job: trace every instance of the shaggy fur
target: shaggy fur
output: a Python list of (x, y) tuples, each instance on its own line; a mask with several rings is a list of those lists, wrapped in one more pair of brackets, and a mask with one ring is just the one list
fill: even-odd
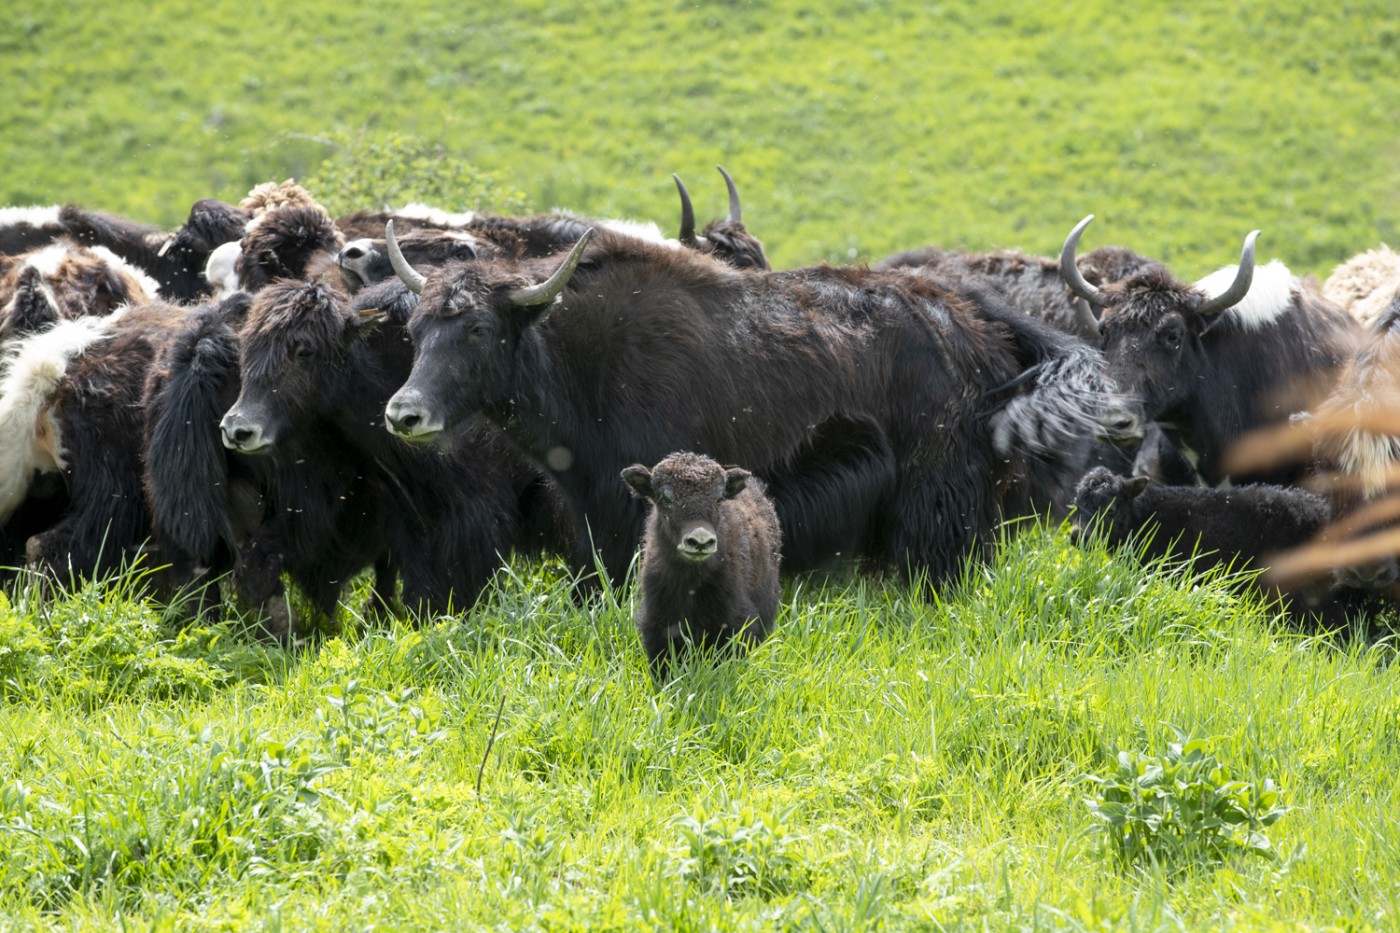
[[(1114, 475), (1100, 467), (1085, 476), (1076, 490), (1076, 527), (1081, 533), (1097, 528), (1113, 546), (1144, 539), (1143, 531), (1152, 531), (1144, 553), (1150, 557), (1192, 558), (1195, 570), (1228, 564), (1237, 569), (1268, 567), (1272, 557), (1310, 542), (1327, 528), (1332, 513), (1324, 499), (1298, 488), (1262, 484), (1223, 489), (1174, 487)], [(1270, 587), (1272, 593), (1296, 597), (1297, 608), (1319, 613), (1331, 621), (1343, 621), (1342, 606), (1332, 598), (1330, 582), (1314, 589), (1289, 593)]]
[[(630, 462), (655, 462), (675, 450), (697, 450), (722, 461), (747, 463), (760, 477), (791, 467), (820, 426), (835, 418), (866, 418), (889, 444), (896, 474), (892, 495), (880, 492), (859, 499), (884, 503), (885, 514), (857, 524), (882, 530), (863, 555), (905, 571), (927, 571), (935, 584), (956, 571), (975, 546), (988, 542), (1007, 486), (1027, 469), (1026, 457), (1078, 459), (1058, 428), (1096, 419), (1098, 397), (1060, 390), (1061, 358), (1080, 386), (1099, 380), (1094, 352), (1073, 351), (1073, 362), (1023, 315), (986, 294), (955, 295), (920, 277), (825, 267), (780, 273), (740, 272), (701, 256), (602, 233), (587, 251), (555, 307), (516, 307), (506, 293), (552, 274), (560, 260), (458, 263), (431, 274), (410, 327), (418, 350), (412, 375), (386, 411), (399, 432), (425, 439), (482, 411), (556, 476), (581, 527), (589, 528), (609, 574), (620, 580), (640, 537), (643, 511), (619, 491), (613, 477)], [(819, 541), (852, 535), (847, 508), (833, 504)]]
[(58, 472), (68, 466), (63, 429), (53, 413), (54, 397), (74, 360), (111, 335), (114, 319), (91, 317), (70, 321), (7, 347), (0, 379), (0, 526), (6, 525), (15, 511), (21, 507), (37, 474)]
[[(384, 520), (377, 496), (358, 471), (349, 451), (333, 437), (313, 433), (283, 448), (279, 456), (246, 457), (224, 449), (218, 422), (240, 393), (237, 329), (245, 318), (251, 299), (242, 293), (223, 303), (199, 310), (165, 348), (151, 371), (146, 388), (146, 496), (151, 508), (154, 541), (161, 561), (172, 565), (173, 584), (188, 586), (230, 574), (237, 597), (260, 614), (267, 637), (283, 643), (296, 638), (296, 622), (283, 588), (282, 573), (291, 577), (317, 611), (331, 615), (347, 580), (368, 564), (376, 564), (375, 592), (385, 601), (393, 597), (396, 575), (380, 545)], [(206, 604), (217, 596), (217, 591), (201, 589)]]
[(1336, 304), (1364, 326), (1371, 327), (1383, 316), (1400, 290), (1400, 254), (1383, 244), (1379, 247), (1359, 254), (1336, 267), (1323, 285), (1323, 296)]
[(143, 303), (156, 297), (158, 286), (152, 279), (103, 247), (85, 248), (68, 239), (62, 239), (16, 258), (6, 273), (0, 277), (0, 342), (42, 331), (60, 321), (90, 316), (102, 317), (125, 305)]
[(343, 244), (340, 235), (328, 213), (322, 208), (291, 201), (268, 209), (254, 218), (243, 237), (234, 267), (239, 284), (243, 290), (255, 292), (278, 278), (300, 279), (330, 267)]
[(712, 459), (691, 453), (674, 453), (649, 469), (637, 463), (620, 473), (633, 494), (649, 503), (642, 554), (637, 625), (655, 679), (665, 681), (671, 658), (683, 654), (690, 644), (715, 648), (735, 643), (751, 647), (766, 638), (776, 621), (779, 598), (780, 529), (776, 514), (761, 482), (739, 467), (725, 469)]
[[(471, 606), (504, 555), (523, 545), (522, 527), (538, 527), (539, 516), (523, 515), (522, 503), (550, 506), (539, 494), (544, 477), (512, 452), (497, 431), (466, 428), (444, 449), (410, 446), (386, 433), (379, 422), (385, 402), (408, 374), (413, 352), (400, 316), (392, 317), (378, 309), (382, 296), (370, 295), (376, 310), (364, 314), (346, 307), (336, 292), (320, 284), (278, 283), (265, 290), (254, 303), (240, 331), (241, 395), (221, 422), (226, 446), (248, 453), (266, 452), (316, 431), (334, 437), (380, 500), (382, 550), (400, 570), (406, 605), (438, 612)], [(572, 541), (554, 542), (556, 551), (574, 552)]]
[(51, 396), (52, 419), (60, 430), (65, 457), (61, 472), (71, 503), (56, 525), (31, 537), (25, 553), (30, 562), (61, 577), (101, 575), (128, 559), (149, 534), (149, 518), (141, 492), (141, 396), (148, 364), (159, 346), (185, 321), (185, 308), (163, 304), (150, 304), (125, 310), (109, 329), (110, 338), (93, 344), (76, 357)]
[[(1096, 343), (1099, 335), (1088, 327), (1074, 304), (1075, 298), (1061, 279), (1057, 260), (1013, 251), (998, 251), (983, 253), (961, 253), (927, 247), (895, 254), (875, 264), (874, 269), (911, 271), (945, 277), (986, 277), (1002, 289), (1008, 299), (1025, 314), (1038, 318), (1063, 331)], [(1101, 247), (1078, 259), (1077, 263), (1086, 280), (1095, 285), (1104, 285), (1150, 268), (1161, 268), (1159, 263), (1118, 247)]]

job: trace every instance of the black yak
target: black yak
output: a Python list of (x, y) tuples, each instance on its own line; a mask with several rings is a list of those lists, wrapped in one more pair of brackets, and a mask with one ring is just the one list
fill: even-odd
[[(1081, 533), (1096, 528), (1110, 545), (1118, 546), (1129, 540), (1146, 543), (1145, 556), (1191, 559), (1194, 571), (1227, 564), (1235, 570), (1266, 570), (1289, 551), (1315, 542), (1328, 528), (1332, 513), (1326, 500), (1301, 488), (1259, 484), (1223, 489), (1168, 486), (1149, 482), (1146, 477), (1125, 478), (1098, 467), (1083, 478), (1076, 491), (1076, 529)], [(1317, 613), (1328, 624), (1344, 624), (1346, 607), (1361, 604), (1361, 594), (1342, 589), (1330, 575), (1297, 587), (1281, 587), (1267, 574), (1255, 582), (1274, 595), (1286, 595), (1295, 600), (1294, 610)]]
[(1254, 272), (1254, 231), (1246, 239), (1239, 266), (1223, 269), (1193, 286), (1178, 281), (1163, 269), (1151, 269), (1100, 288), (1089, 284), (1078, 271), (1074, 256), (1076, 244), (1092, 215), (1073, 229), (1062, 250), (1061, 267), (1066, 281), (1079, 297), (1101, 309), (1102, 349), (1118, 394), (1101, 417), (1101, 434), (1109, 441), (1131, 443), (1140, 439), (1148, 422), (1162, 421), (1174, 442), (1196, 452), (1198, 473), (1213, 486), (1229, 476), (1222, 463), (1229, 446), (1247, 432), (1310, 408), (1326, 396), (1359, 341), (1359, 326), (1342, 311), (1309, 290), (1277, 260)]
[[(655, 462), (675, 450), (694, 450), (724, 462), (743, 462), (761, 478), (785, 470), (788, 493), (801, 486), (802, 455), (826, 424), (857, 419), (878, 429), (891, 452), (895, 482), (869, 499), (882, 503), (880, 514), (863, 517), (865, 557), (942, 582), (975, 547), (989, 543), (1008, 486), (1028, 473), (1080, 460), (1105, 389), (1096, 352), (982, 295), (956, 295), (921, 277), (826, 267), (778, 273), (736, 270), (702, 256), (603, 233), (588, 251), (586, 236), (565, 260), (452, 263), (426, 278), (403, 262), (395, 267), (424, 297), (408, 328), (418, 348), (411, 377), (385, 409), (390, 429), (408, 439), (429, 440), (481, 411), (553, 473), (613, 579), (621, 579), (640, 537), (643, 513), (613, 479), (630, 462)], [(850, 519), (849, 511), (833, 503), (826, 517), (820, 502), (806, 518), (809, 527)], [(780, 494), (775, 503), (785, 530), (805, 524), (789, 511), (804, 497)], [(838, 539), (845, 529), (817, 530), (818, 537)]]
[(739, 467), (724, 468), (710, 458), (690, 453), (675, 453), (650, 468), (636, 463), (620, 473), (635, 496), (650, 503), (643, 542), (637, 625), (648, 661), (658, 680), (664, 679), (670, 656), (684, 651), (687, 643), (716, 648), (735, 642), (755, 646), (770, 633), (776, 618), (780, 593), (779, 574), (781, 534), (777, 516), (761, 481)]
[[(513, 452), (498, 431), (469, 426), (457, 432), (449, 448), (428, 448), (407, 444), (382, 430), (383, 405), (408, 374), (414, 352), (403, 327), (406, 310), (385, 312), (379, 295), (368, 292), (371, 307), (353, 311), (336, 290), (319, 283), (278, 282), (260, 292), (240, 329), (240, 395), (219, 424), (226, 447), (246, 455), (266, 454), (288, 444), (305, 459), (311, 432), (334, 438), (341, 453), (329, 467), (330, 481), (336, 481), (343, 466), (352, 466), (380, 503), (380, 546), (401, 575), (405, 605), (435, 611), (471, 605), (507, 553), (538, 547), (540, 527), (567, 527), (541, 473)], [(301, 514), (325, 504), (319, 500), (287, 503)], [(553, 540), (553, 549), (573, 552), (573, 542)], [(405, 292), (399, 282), (390, 291)]]
[(725, 181), (730, 199), (727, 217), (710, 222), (698, 237), (695, 231), (695, 215), (689, 194), (678, 175), (672, 174), (681, 200), (681, 221), (678, 239), (681, 244), (691, 249), (710, 254), (735, 268), (769, 270), (771, 266), (761, 242), (748, 231), (742, 220), (740, 197), (732, 178), (721, 166), (717, 166)]

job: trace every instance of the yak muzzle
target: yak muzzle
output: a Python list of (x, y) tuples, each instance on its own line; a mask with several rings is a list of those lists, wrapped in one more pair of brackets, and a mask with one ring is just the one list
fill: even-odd
[(717, 549), (717, 536), (708, 528), (701, 526), (691, 530), (683, 536), (681, 541), (677, 548), (680, 554), (686, 559), (697, 562), (703, 561), (714, 555)]
[(1099, 418), (1099, 434), (1102, 439), (1111, 443), (1124, 444), (1142, 440), (1145, 434), (1144, 420), (1136, 411), (1122, 406), (1110, 406)]
[(415, 441), (424, 441), (430, 439), (440, 433), (444, 426), (442, 419), (433, 413), (419, 393), (409, 390), (402, 390), (391, 399), (386, 407), (385, 416), (387, 429), (396, 436)]
[(223, 444), (227, 448), (245, 454), (262, 453), (272, 446), (273, 441), (265, 436), (262, 426), (248, 419), (235, 410), (226, 413), (221, 421), (220, 426)]

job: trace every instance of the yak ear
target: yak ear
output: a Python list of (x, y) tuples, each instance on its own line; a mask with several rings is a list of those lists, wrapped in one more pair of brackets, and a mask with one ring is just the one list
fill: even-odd
[(1131, 496), (1135, 497), (1141, 493), (1150, 483), (1150, 476), (1143, 474), (1133, 476), (1124, 483), (1123, 487)]
[(356, 310), (349, 320), (349, 332), (352, 337), (360, 337), (370, 334), (388, 319), (387, 313), (377, 308)]
[(648, 499), (652, 497), (652, 482), (651, 471), (646, 467), (640, 464), (634, 464), (621, 471), (621, 477), (637, 498)]
[(724, 493), (724, 499), (733, 499), (746, 488), (748, 480), (752, 474), (748, 471), (738, 467), (733, 467), (726, 470), (726, 479)]

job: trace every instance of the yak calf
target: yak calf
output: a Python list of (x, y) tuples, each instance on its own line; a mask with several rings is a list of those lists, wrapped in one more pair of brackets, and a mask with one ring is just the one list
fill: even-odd
[(775, 510), (760, 481), (739, 467), (725, 469), (712, 459), (693, 453), (675, 453), (650, 469), (637, 463), (620, 474), (636, 496), (651, 502), (643, 543), (641, 594), (636, 623), (655, 679), (664, 681), (671, 655), (683, 653), (687, 643), (720, 648), (738, 639), (745, 645), (758, 645), (772, 628), (778, 607), (781, 534)]

